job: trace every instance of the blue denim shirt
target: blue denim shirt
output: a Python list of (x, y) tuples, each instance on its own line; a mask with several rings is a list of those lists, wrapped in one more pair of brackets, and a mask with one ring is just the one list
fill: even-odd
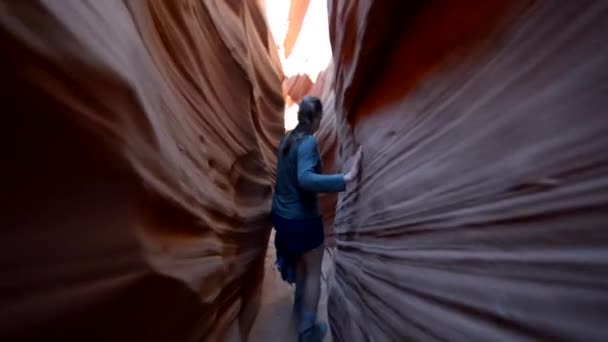
[(317, 193), (327, 193), (344, 191), (346, 186), (343, 174), (325, 175), (321, 174), (322, 164), (316, 138), (310, 134), (293, 142), (286, 156), (282, 152), (286, 138), (280, 141), (275, 190), (273, 198), (272, 209), (277, 215), (287, 219), (307, 219), (321, 216), (317, 201)]

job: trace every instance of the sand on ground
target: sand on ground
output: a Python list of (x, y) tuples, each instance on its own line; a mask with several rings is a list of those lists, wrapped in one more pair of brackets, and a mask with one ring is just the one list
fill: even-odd
[[(265, 268), (265, 277), (263, 282), (262, 295), (262, 302), (260, 311), (250, 334), (249, 341), (254, 342), (277, 341), (297, 341), (296, 324), (292, 316), (292, 308), (294, 293), (294, 289), (282, 280), (275, 266), (276, 256), (274, 245), (274, 231), (271, 235), (269, 247), (266, 255)], [(326, 249), (323, 264), (322, 290), (318, 314), (319, 319), (327, 322), (327, 298), (326, 277), (329, 271), (331, 264), (331, 250)], [(331, 337), (329, 331), (323, 342), (331, 342)]]

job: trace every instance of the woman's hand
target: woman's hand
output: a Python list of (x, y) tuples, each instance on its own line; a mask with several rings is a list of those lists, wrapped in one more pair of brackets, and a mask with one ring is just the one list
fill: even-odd
[(362, 154), (362, 150), (361, 146), (360, 146), (357, 151), (352, 158), (352, 163), (349, 172), (345, 174), (344, 178), (345, 182), (349, 183), (357, 179), (358, 173), (359, 175), (361, 160)]

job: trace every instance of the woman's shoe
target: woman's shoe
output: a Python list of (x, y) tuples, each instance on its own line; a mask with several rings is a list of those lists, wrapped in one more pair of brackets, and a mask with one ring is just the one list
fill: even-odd
[(318, 322), (308, 329), (304, 331), (299, 334), (299, 342), (321, 342), (325, 336), (327, 332), (328, 328), (326, 323), (322, 322)]

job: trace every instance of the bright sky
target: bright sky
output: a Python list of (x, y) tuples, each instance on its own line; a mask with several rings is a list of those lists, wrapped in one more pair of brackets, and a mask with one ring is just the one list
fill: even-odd
[(268, 22), (270, 30), (273, 36), (276, 43), (281, 45), (281, 48), (287, 32), (289, 21), (288, 15), (291, 3), (291, 0), (265, 0), (266, 10), (266, 15)]
[[(275, 41), (279, 46), (279, 53), (284, 73), (287, 77), (299, 74), (307, 74), (314, 83), (319, 73), (327, 68), (332, 56), (331, 47), (329, 39), (327, 5), (327, 0), (310, 0), (307, 12), (303, 21), (301, 30), (289, 58), (285, 60), (283, 46), (289, 23), (289, 11), (292, 0), (266, 0), (266, 13), (271, 31)], [(297, 104), (285, 109), (285, 129), (292, 129), (297, 123)]]

